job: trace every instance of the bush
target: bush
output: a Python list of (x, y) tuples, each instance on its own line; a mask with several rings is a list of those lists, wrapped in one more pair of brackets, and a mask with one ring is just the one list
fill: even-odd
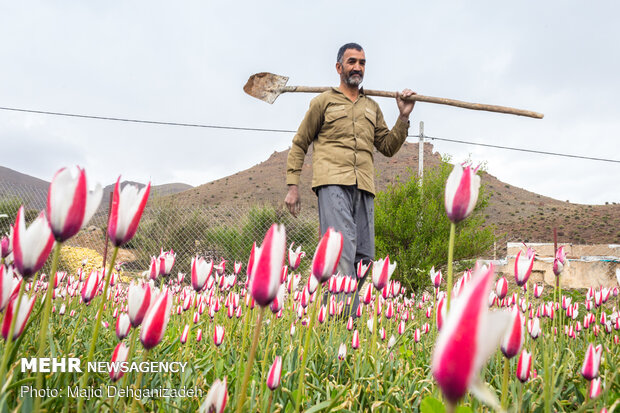
[[(447, 262), (450, 222), (446, 216), (444, 204), (444, 194), (445, 182), (452, 169), (450, 164), (443, 162), (440, 166), (426, 170), (422, 186), (420, 186), (418, 178), (412, 174), (404, 182), (399, 180), (384, 191), (378, 193), (375, 202), (376, 255), (381, 258), (390, 253), (390, 258), (398, 263), (394, 278), (399, 280), (407, 287), (417, 291), (430, 285), (429, 271), (432, 266), (445, 269)], [(476, 258), (488, 252), (492, 248), (495, 238), (492, 227), (483, 227), (485, 220), (483, 213), (488, 204), (488, 196), (483, 187), (473, 214), (456, 226), (454, 257), (456, 261)]]

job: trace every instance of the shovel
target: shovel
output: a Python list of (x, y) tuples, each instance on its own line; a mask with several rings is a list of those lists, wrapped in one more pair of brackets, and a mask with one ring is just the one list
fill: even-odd
[[(261, 72), (251, 76), (243, 89), (247, 94), (271, 104), (275, 101), (280, 94), (288, 92), (321, 93), (332, 88), (329, 87), (287, 86), (288, 77), (265, 72)], [(410, 101), (418, 101), (459, 107), (469, 109), (503, 113), (542, 119), (544, 115), (536, 112), (508, 107), (502, 106), (466, 102), (452, 99), (435, 97), (417, 94), (404, 99)], [(398, 92), (392, 92), (364, 89), (365, 95), (384, 97), (395, 98)]]

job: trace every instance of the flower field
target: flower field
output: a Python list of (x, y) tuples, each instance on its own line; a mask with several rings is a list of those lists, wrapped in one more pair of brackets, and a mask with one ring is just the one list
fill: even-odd
[[(116, 252), (136, 234), (151, 185), (140, 190), (131, 185), (115, 188), (107, 233), (113, 254), (105, 269), (90, 269), (91, 250), (74, 272), (57, 271), (63, 243), (84, 227), (101, 200), (101, 186), (89, 191), (84, 170), (59, 170), (51, 184), (47, 210), (27, 226), (20, 209), (12, 232), (0, 241), (2, 261), (0, 268), (0, 309), (2, 313), (2, 359), (0, 366), (0, 405), (4, 411), (103, 411), (308, 412), (337, 411), (341, 412), (596, 411), (614, 411), (620, 404), (620, 346), (619, 287), (593, 286), (586, 291), (562, 290), (562, 271), (568, 263), (563, 247), (558, 248), (554, 264), (557, 285), (534, 284), (529, 279), (537, 251), (525, 248), (517, 257), (513, 274), (497, 275), (492, 263), (480, 263), (462, 274), (453, 274), (450, 248), (440, 271), (430, 271), (426, 291), (407, 291), (391, 277), (397, 264), (386, 256), (366, 265), (361, 261), (356, 274), (337, 273), (343, 242), (341, 234), (329, 228), (313, 252), (289, 244), (285, 226), (274, 224), (260, 241), (248, 246), (248, 262), (234, 262), (197, 256), (190, 262), (177, 262), (174, 251), (157, 250), (143, 276), (128, 283), (121, 282), (123, 268), (115, 263)], [(474, 168), (456, 166), (446, 185), (446, 214), (453, 228), (474, 209), (479, 182)], [(52, 271), (45, 275), (40, 270), (49, 259)]]

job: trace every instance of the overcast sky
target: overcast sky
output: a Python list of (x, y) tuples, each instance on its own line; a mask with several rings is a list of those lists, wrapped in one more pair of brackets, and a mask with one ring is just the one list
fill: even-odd
[[(241, 88), (252, 73), (267, 71), (289, 76), (289, 85), (337, 86), (339, 80), (334, 67), (337, 49), (346, 42), (359, 42), (368, 57), (364, 86), (370, 89), (399, 90), (408, 87), (421, 94), (516, 107), (545, 113), (543, 120), (418, 103), (411, 118), (410, 134), (417, 134), (419, 121), (424, 121), (426, 135), (446, 138), (620, 160), (620, 24), (620, 3), (609, 1), (522, 1), (516, 2), (466, 1), (320, 1), (218, 2), (206, 1), (3, 1), (0, 10), (0, 106), (104, 116), (256, 128), (297, 129), (312, 95), (288, 94), (269, 105), (246, 95)], [(179, 181), (197, 186), (247, 168), (290, 146), (293, 134), (235, 131), (124, 123), (0, 111), (0, 165), (47, 180), (63, 165), (85, 166), (90, 178), (108, 185), (121, 173), (124, 179), (160, 184)], [(436, 150), (458, 162), (468, 158), (485, 163), (489, 172), (505, 182), (558, 199), (591, 204), (620, 201), (620, 164), (572, 159), (433, 141)], [(390, 127), (398, 114), (394, 100), (377, 98)]]

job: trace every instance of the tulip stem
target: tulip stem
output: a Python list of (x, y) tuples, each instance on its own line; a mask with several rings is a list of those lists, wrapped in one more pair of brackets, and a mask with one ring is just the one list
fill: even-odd
[(261, 306), (259, 311), (258, 318), (256, 324), (251, 347), (244, 375), (238, 402), (236, 412), (239, 413), (243, 410), (243, 406), (245, 402), (248, 384), (251, 373), (257, 347), (259, 339), (260, 333), (265, 307)]
[[(53, 277), (55, 277), (60, 253), (62, 246), (62, 242), (56, 242), (54, 248), (50, 276), (51, 279), (46, 290), (45, 300), (40, 329), (40, 336), (38, 352), (38, 357), (40, 358), (44, 357), (45, 351), (45, 347), (47, 343), (48, 324), (50, 316), (51, 305), (53, 292)], [(43, 373), (39, 371), (36, 377), (36, 389), (42, 389), (43, 381)], [(41, 398), (35, 396), (33, 411), (38, 412), (41, 404)]]
[[(544, 370), (544, 405), (545, 403), (544, 409), (545, 413), (551, 413), (551, 379), (552, 379), (550, 370), (549, 355), (549, 349), (545, 349), (543, 356)], [(550, 339), (553, 340), (552, 336)]]
[(504, 365), (503, 374), (502, 387), (501, 404), (502, 410), (506, 410), (507, 404), (508, 391), (509, 369), (509, 365), (510, 361), (508, 358), (504, 357)]
[[(248, 305), (242, 317), (243, 326), (241, 342), (241, 350), (239, 354), (240, 359), (245, 354), (246, 348), (246, 344), (248, 332), (248, 327), (252, 320), (253, 313)], [(241, 359), (237, 370), (236, 389), (236, 393), (238, 393), (240, 381), (239, 380), (243, 371), (243, 363)]]
[(269, 413), (271, 412), (272, 405), (273, 399), (273, 391), (271, 391), (270, 394), (268, 402), (268, 406), (266, 412)]
[[(89, 352), (87, 358), (87, 365), (93, 360), (96, 342), (98, 337), (101, 324), (101, 319), (103, 315), (104, 307), (106, 301), (108, 288), (110, 283), (110, 279), (114, 266), (119, 247), (115, 246), (113, 250), (111, 259), (105, 276), (103, 292), (97, 313), (95, 322), (93, 335), (91, 340)], [(84, 373), (81, 387), (84, 388), (88, 385), (89, 371), (87, 368)], [(82, 413), (85, 398), (79, 398), (77, 413)]]
[(447, 276), (447, 292), (446, 311), (449, 311), (450, 307), (452, 291), (453, 281), (453, 260), (454, 252), (455, 234), (455, 230), (456, 226), (454, 222), (451, 222), (450, 227), (450, 235), (449, 242)]
[[(314, 303), (308, 324), (305, 337), (303, 350), (302, 355), (302, 364), (300, 370), (299, 377), (299, 381), (297, 391), (297, 395), (295, 405), (295, 413), (300, 411), (302, 395), (304, 387), (305, 375), (305, 370), (308, 358), (308, 354), (307, 354), (310, 341), (311, 341), (311, 334), (314, 320), (316, 316), (317, 307), (320, 305), (320, 298), (317, 298), (316, 302)], [(319, 284), (317, 291), (316, 297), (321, 297), (322, 284)]]
[[(137, 341), (136, 338), (138, 330), (138, 326), (132, 328), (132, 332), (130, 336), (130, 345), (127, 357), (127, 361), (131, 361), (132, 359), (134, 349), (136, 341)], [(123, 377), (122, 388), (125, 388), (127, 383), (128, 377), (130, 373), (131, 372), (127, 372)]]
[(378, 395), (379, 380), (378, 373), (379, 369), (378, 362), (376, 355), (378, 322), (377, 313), (381, 293), (377, 291), (375, 295), (375, 305), (373, 310), (372, 337), (371, 353), (375, 367), (375, 389), (376, 393), (375, 397), (379, 396)]
[[(134, 390), (141, 388), (141, 384), (143, 372), (141, 368), (138, 373), (138, 375), (137, 379), (134, 384)], [(145, 349), (144, 350), (142, 360), (142, 362), (146, 362), (148, 358), (148, 356), (149, 350)], [(137, 410), (137, 398), (134, 398), (132, 405), (132, 412), (136, 412)]]
[[(16, 305), (13, 309), (12, 317), (10, 322), (9, 333), (7, 336), (0, 369), (0, 384), (1, 382), (3, 387), (5, 384), (5, 374), (6, 374), (8, 358), (11, 351), (15, 326), (18, 315), (22, 300), (23, 293), (25, 289), (26, 280), (22, 280), (19, 291)], [(5, 313), (5, 317), (8, 310), (8, 304)]]

